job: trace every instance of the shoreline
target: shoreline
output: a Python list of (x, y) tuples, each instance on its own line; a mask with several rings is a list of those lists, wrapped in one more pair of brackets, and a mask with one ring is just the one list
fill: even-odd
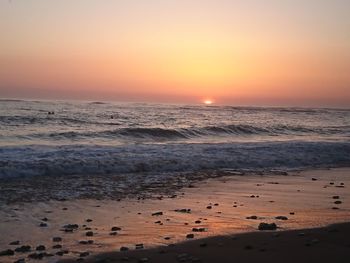
[[(278, 228), (274, 233), (296, 229), (304, 229), (322, 227), (330, 224), (350, 221), (350, 194), (346, 188), (350, 183), (350, 167), (326, 170), (311, 170), (283, 175), (283, 173), (270, 175), (233, 175), (206, 179), (176, 192), (176, 195), (156, 195), (152, 199), (92, 200), (50, 201), (6, 205), (0, 211), (0, 234), (4, 237), (0, 241), (0, 251), (30, 245), (30, 251), (25, 253), (17, 253), (13, 256), (0, 256), (0, 262), (14, 262), (18, 259), (25, 258), (27, 263), (36, 261), (27, 257), (32, 254), (46, 253), (51, 256), (43, 256), (42, 262), (56, 262), (60, 260), (87, 260), (97, 255), (105, 255), (106, 252), (119, 251), (121, 247), (128, 247), (132, 254), (136, 244), (143, 244), (144, 252), (155, 247), (162, 248), (176, 247), (186, 240), (188, 234), (193, 234), (195, 239), (226, 238), (222, 236), (256, 232), (260, 222), (276, 223)], [(65, 229), (68, 224), (78, 225), (66, 233)], [(45, 245), (45, 250), (36, 252), (36, 246)], [(60, 237), (63, 241), (53, 242), (53, 237)], [(20, 241), (19, 245), (9, 245), (12, 241)], [(89, 231), (93, 232), (93, 236), (86, 236)]]

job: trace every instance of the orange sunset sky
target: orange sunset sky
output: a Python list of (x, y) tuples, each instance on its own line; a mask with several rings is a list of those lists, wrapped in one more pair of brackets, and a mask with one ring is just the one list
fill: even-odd
[(14, 0), (0, 0), (0, 98), (66, 99), (138, 101), (184, 103), (199, 103), (205, 100), (212, 100), (219, 104), (246, 105), (281, 105), (350, 107), (350, 1), (346, 0), (176, 0)]

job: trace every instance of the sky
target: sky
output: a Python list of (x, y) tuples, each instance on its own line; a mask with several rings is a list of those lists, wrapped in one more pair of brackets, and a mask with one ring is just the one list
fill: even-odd
[(150, 0), (0, 0), (0, 98), (11, 98), (106, 100), (187, 103), (199, 103), (209, 99), (218, 104), (242, 105), (350, 107), (350, 1), (344, 0)]

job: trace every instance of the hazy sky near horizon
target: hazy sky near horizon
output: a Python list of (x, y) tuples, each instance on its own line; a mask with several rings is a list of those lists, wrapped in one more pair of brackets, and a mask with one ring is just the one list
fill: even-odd
[(147, 0), (10, 0), (0, 0), (0, 98), (28, 98), (114, 100), (196, 103), (208, 99), (227, 104), (319, 106), (350, 106), (350, 1), (346, 0)]

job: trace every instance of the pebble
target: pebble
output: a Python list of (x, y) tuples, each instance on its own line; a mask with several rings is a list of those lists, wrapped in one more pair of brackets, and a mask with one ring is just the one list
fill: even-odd
[(190, 239), (194, 238), (194, 234), (188, 234), (187, 233), (186, 238)]
[(208, 209), (212, 209), (212, 206), (208, 205), (210, 206), (205, 207)]
[(334, 196), (331, 198), (335, 199), (339, 199), (341, 197), (337, 196)]
[(274, 223), (265, 223), (263, 222), (259, 224), (258, 229), (262, 231), (265, 230), (275, 230), (277, 229), (277, 225)]
[(191, 209), (185, 209), (187, 208), (183, 209), (177, 209), (173, 210), (176, 212), (185, 213), (191, 213)]
[(195, 232), (204, 232), (207, 230), (204, 228), (192, 228), (192, 231)]
[(20, 241), (16, 240), (18, 241), (14, 241), (10, 243), (8, 244), (10, 245), (19, 245), (20, 243)]
[(94, 220), (90, 219), (86, 219), (86, 222), (92, 222)]
[(196, 224), (200, 224), (202, 222), (200, 220), (196, 220), (195, 223)]
[(121, 246), (120, 251), (128, 251), (130, 249), (127, 247), (122, 247)]
[(61, 249), (62, 247), (62, 245), (58, 244), (55, 245), (51, 248), (56, 249)]
[(288, 217), (284, 216), (278, 216), (276, 217), (275, 218), (275, 219), (280, 220), (288, 220)]
[(28, 252), (31, 250), (31, 246), (27, 245), (22, 245), (24, 246), (18, 247), (15, 249), (15, 252), (19, 252), (23, 253)]
[(46, 223), (42, 222), (38, 225), (41, 227), (47, 227), (48, 225)]
[(61, 242), (62, 240), (62, 238), (60, 237), (53, 237), (52, 241), (53, 239), (53, 242)]
[(312, 178), (312, 181), (317, 181), (317, 179), (316, 178)]
[(82, 254), (81, 252), (79, 256), (82, 257), (86, 257), (90, 255), (90, 253), (88, 252), (82, 252)]
[(156, 212), (152, 213), (152, 216), (158, 216), (163, 215), (163, 212)]
[(249, 216), (245, 218), (247, 219), (251, 219), (254, 220), (258, 219), (258, 217), (254, 215), (253, 216)]
[(341, 204), (343, 202), (341, 201), (337, 200), (339, 201), (335, 201), (334, 204)]
[(93, 236), (95, 234), (91, 231), (87, 231), (89, 232), (86, 232), (86, 236)]
[(40, 245), (36, 247), (37, 252), (38, 251), (42, 251), (46, 250), (46, 247), (44, 245)]
[(117, 234), (117, 232), (110, 232), (109, 235), (114, 236), (118, 235)]
[(140, 244), (136, 244), (135, 247), (137, 249), (143, 249), (144, 247), (144, 246), (141, 242)]
[(119, 227), (113, 226), (111, 229), (111, 231), (119, 231), (122, 229)]
[(9, 249), (2, 251), (0, 251), (0, 256), (11, 256), (15, 254), (13, 250)]

